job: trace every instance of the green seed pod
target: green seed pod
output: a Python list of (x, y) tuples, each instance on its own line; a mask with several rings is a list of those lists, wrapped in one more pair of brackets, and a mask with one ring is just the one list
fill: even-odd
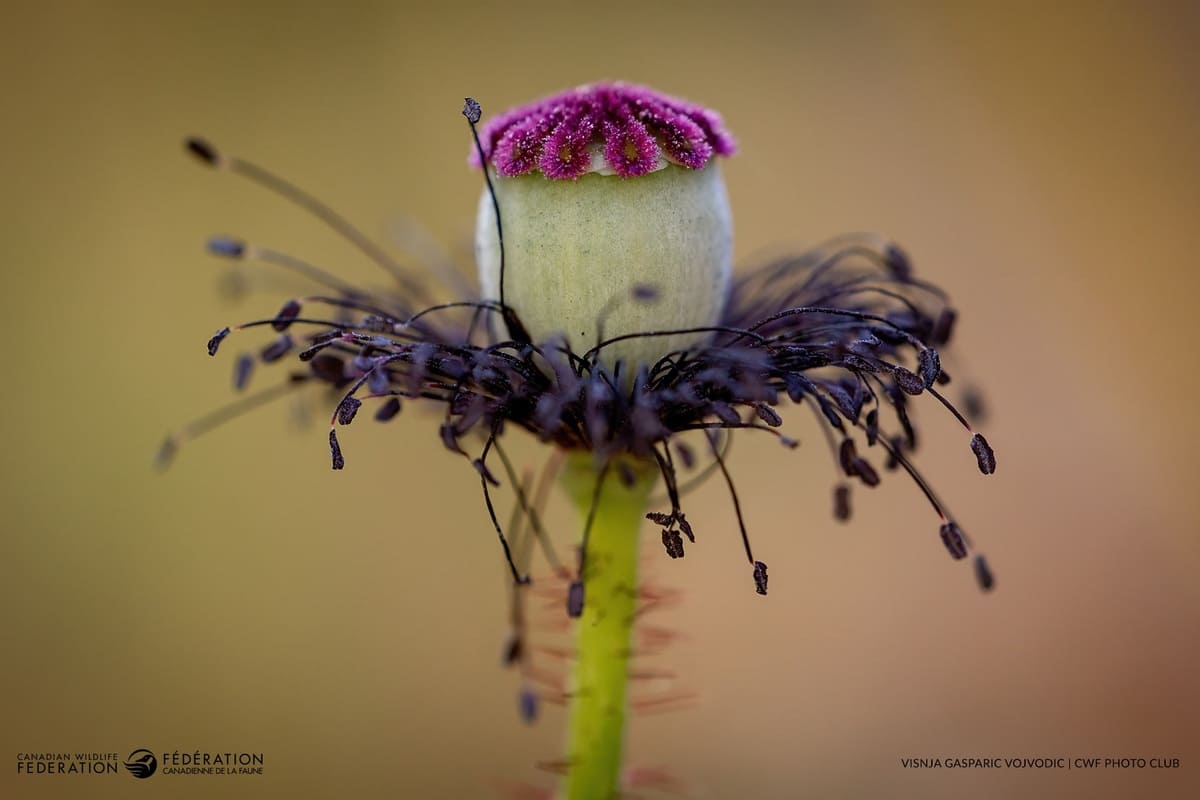
[[(586, 87), (500, 116), (484, 133), (504, 232), (504, 286), (501, 282), (501, 256), (494, 210), (486, 190), (480, 200), (476, 232), (476, 255), (484, 298), (502, 300), (519, 318), (535, 343), (565, 335), (574, 351), (583, 352), (607, 340), (628, 335), (702, 328), (716, 324), (727, 298), (732, 268), (732, 218), (724, 182), (713, 153), (732, 153), (734, 145), (715, 114), (639, 88), (617, 84)], [(602, 348), (599, 359), (611, 369), (622, 360), (629, 376), (638, 365), (652, 365), (665, 353), (703, 343), (711, 334), (705, 330), (624, 339)], [(547, 134), (540, 138), (521, 133), (530, 126)]]
[[(505, 228), (506, 264), (505, 302), (515, 310), (536, 342), (563, 333), (579, 353), (607, 339), (633, 333), (713, 326), (720, 316), (730, 280), (732, 263), (732, 220), (724, 184), (717, 163), (695, 170), (673, 165), (637, 178), (588, 174), (574, 181), (553, 181), (537, 174), (494, 180)], [(701, 332), (625, 340), (605, 347), (601, 354), (603, 363), (652, 364), (664, 353), (702, 343), (710, 334)], [(476, 251), (484, 297), (499, 298), (500, 255), (491, 200), (485, 193), (479, 204)]]

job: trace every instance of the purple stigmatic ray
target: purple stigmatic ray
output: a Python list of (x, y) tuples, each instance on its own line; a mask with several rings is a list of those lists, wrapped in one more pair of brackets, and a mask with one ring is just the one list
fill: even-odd
[[(657, 169), (663, 159), (694, 170), (704, 167), (714, 155), (730, 156), (736, 152), (736, 143), (716, 112), (641, 86), (617, 82), (586, 85), (509, 110), (491, 119), (479, 132), (486, 157), (501, 176), (512, 177), (538, 171), (550, 179), (576, 179), (593, 169), (593, 151), (598, 153), (612, 173), (627, 178), (641, 176)], [(479, 167), (478, 155), (472, 152), (471, 162)]]

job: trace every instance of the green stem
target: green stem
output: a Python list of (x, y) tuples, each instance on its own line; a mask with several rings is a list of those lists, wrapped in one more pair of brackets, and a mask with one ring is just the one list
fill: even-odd
[[(628, 676), (638, 591), (639, 531), (649, 494), (658, 474), (645, 463), (631, 463), (636, 477), (633, 487), (626, 487), (611, 468), (602, 474), (595, 469), (590, 453), (570, 456), (563, 474), (564, 486), (576, 506), (584, 526), (595, 502), (583, 576), (584, 598), (583, 612), (577, 624), (576, 659), (569, 710), (568, 759), (570, 764), (566, 780), (564, 800), (612, 800), (618, 792), (624, 744)], [(597, 496), (597, 480), (604, 479)]]

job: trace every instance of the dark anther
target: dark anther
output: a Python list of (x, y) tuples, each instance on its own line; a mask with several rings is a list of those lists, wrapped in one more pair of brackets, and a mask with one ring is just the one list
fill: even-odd
[(299, 360), (303, 362), (307, 362), (311, 361), (323, 350), (331, 345), (331, 342), (320, 342), (301, 351), (298, 355)]
[(584, 587), (582, 582), (578, 581), (572, 581), (568, 589), (567, 608), (567, 613), (570, 618), (579, 618), (582, 614), (584, 603)]
[(689, 470), (693, 468), (695, 464), (695, 456), (693, 450), (687, 444), (680, 442), (674, 448), (677, 455), (684, 468)]
[(951, 338), (954, 326), (957, 316), (956, 312), (950, 308), (946, 308), (941, 311), (936, 321), (932, 332), (929, 337), (930, 343), (936, 346), (941, 346), (947, 343)]
[(261, 360), (265, 363), (272, 363), (278, 360), (288, 353), (293, 348), (293, 342), (289, 335), (284, 334), (261, 350), (260, 355)]
[(962, 399), (962, 405), (965, 416), (974, 423), (978, 423), (982, 421), (986, 415), (987, 411), (986, 405), (982, 395), (978, 390), (969, 387), (963, 392)]
[(795, 403), (801, 403), (810, 385), (806, 379), (791, 373), (785, 374), (785, 390), (790, 400)]
[(972, 438), (970, 444), (972, 450), (976, 455), (980, 471), (984, 474), (991, 474), (995, 471), (996, 463), (994, 452), (984, 437), (981, 434), (975, 433)]
[(753, 574), (757, 593), (761, 595), (767, 595), (767, 590), (768, 579), (767, 572), (767, 567), (762, 561), (754, 561)]
[(458, 434), (453, 424), (449, 422), (445, 422), (440, 426), (439, 431), (444, 446), (450, 451), (466, 456), (466, 452), (460, 447), (457, 440)]
[(839, 460), (843, 470), (847, 476), (852, 477), (857, 475), (856, 463), (859, 459), (858, 458), (854, 441), (850, 437), (842, 440), (839, 450)]
[(623, 461), (617, 463), (616, 467), (619, 479), (624, 487), (631, 488), (635, 485), (637, 476), (631, 466)]
[(842, 483), (835, 486), (834, 493), (834, 515), (837, 520), (841, 521), (845, 521), (849, 520), (851, 516), (850, 493), (850, 487), (846, 484)]
[(911, 280), (912, 273), (911, 262), (906, 252), (896, 244), (888, 244), (884, 251), (884, 260), (887, 267), (898, 280), (905, 281)]
[(853, 466), (854, 470), (853, 475), (857, 475), (866, 486), (875, 487), (880, 483), (880, 479), (875, 469), (868, 461), (860, 457), (855, 459)]
[(244, 242), (230, 237), (218, 236), (210, 238), (207, 244), (207, 248), (210, 254), (221, 257), (238, 259), (244, 256), (245, 252), (245, 247)]
[(976, 555), (974, 562), (975, 573), (977, 582), (980, 587), (983, 591), (989, 591), (993, 589), (995, 584), (994, 574), (992, 572), (985, 559), (982, 555)]
[(380, 422), (385, 422), (390, 420), (396, 416), (401, 410), (401, 403), (398, 397), (389, 397), (377, 410), (375, 414), (375, 419)]
[(194, 137), (186, 139), (185, 145), (188, 152), (206, 163), (212, 165), (216, 163), (218, 158), (218, 154), (215, 148), (205, 140)]
[(155, 457), (155, 466), (159, 469), (166, 469), (172, 461), (178, 449), (178, 444), (175, 438), (171, 436), (167, 436), (162, 443)]
[(207, 347), (207, 351), (210, 356), (215, 356), (222, 341), (230, 334), (230, 327), (224, 327), (218, 331), (208, 340)]
[(960, 527), (953, 521), (948, 521), (940, 527), (940, 535), (943, 543), (952, 557), (956, 560), (965, 558), (967, 554), (967, 548)]
[(682, 558), (685, 554), (684, 547), (681, 535), (675, 529), (664, 529), (661, 534), (662, 542), (667, 554), (673, 559)]
[(730, 405), (722, 401), (713, 401), (710, 405), (711, 411), (723, 422), (727, 425), (734, 426), (738, 426), (742, 424), (742, 419), (739, 413)]
[(845, 429), (841, 418), (833, 406), (822, 397), (818, 395), (818, 404), (822, 412), (833, 428), (840, 432), (844, 432)]
[(675, 518), (683, 534), (687, 536), (690, 542), (695, 543), (695, 537), (691, 526), (681, 511), (677, 511), (675, 514)]
[(387, 370), (380, 366), (371, 370), (367, 377), (368, 387), (372, 393), (378, 395), (386, 393), (390, 384), (390, 378)]
[(329, 443), (332, 461), (332, 469), (337, 470), (343, 469), (345, 464), (344, 458), (335, 431), (331, 429), (329, 435)]
[(288, 300), (276, 315), (276, 321), (272, 323), (272, 327), (279, 332), (283, 332), (291, 325), (293, 320), (298, 316), (301, 310), (301, 304), (295, 300)]
[(897, 384), (904, 393), (910, 395), (920, 395), (927, 387), (923, 380), (911, 371), (903, 367), (898, 366), (893, 368), (892, 372)]
[(476, 470), (487, 482), (496, 487), (500, 486), (498, 479), (493, 475), (482, 460), (477, 458), (477, 459), (472, 460), (472, 465)]
[(661, 526), (668, 527), (672, 524), (674, 518), (672, 514), (670, 514), (659, 512), (648, 512), (645, 516), (645, 518)]
[(523, 639), (519, 634), (514, 632), (509, 637), (505, 642), (502, 657), (502, 666), (509, 667), (516, 663), (522, 658), (524, 651), (524, 644)]
[(878, 436), (878, 409), (873, 408), (867, 414), (865, 418), (865, 424), (867, 441), (869, 446), (874, 446)]
[(861, 411), (863, 401), (861, 393), (851, 394), (843, 385), (836, 383), (830, 383), (825, 386), (826, 390), (833, 399), (844, 417), (856, 422)]
[(462, 113), (471, 124), (477, 124), (481, 118), (481, 105), (474, 99), (466, 96)]
[(233, 385), (236, 391), (240, 391), (244, 389), (248, 382), (254, 366), (254, 358), (249, 354), (243, 353), (238, 356), (235, 364)]
[(768, 405), (764, 404), (756, 404), (755, 410), (759, 418), (770, 427), (779, 427), (782, 423), (782, 419), (776, 411)]
[(337, 420), (340, 425), (349, 425), (353, 420), (362, 404), (362, 401), (355, 397), (351, 396), (345, 396), (338, 405), (337, 410)]
[(328, 354), (319, 354), (311, 358), (310, 366), (314, 374), (320, 379), (337, 385), (342, 383), (346, 380), (344, 362), (340, 357)]
[(530, 724), (536, 721), (538, 712), (538, 697), (535, 691), (528, 687), (522, 687), (519, 696), (519, 707), (522, 720), (526, 723)]
[(918, 357), (918, 371), (924, 383), (925, 388), (931, 388), (937, 380), (941, 372), (940, 362), (940, 358), (937, 350), (927, 347), (920, 351)]
[(904, 449), (905, 445), (905, 441), (903, 437), (899, 436), (895, 436), (890, 438), (891, 447), (888, 451), (888, 455), (885, 464), (885, 469), (891, 471), (899, 468), (899, 462), (895, 455)]

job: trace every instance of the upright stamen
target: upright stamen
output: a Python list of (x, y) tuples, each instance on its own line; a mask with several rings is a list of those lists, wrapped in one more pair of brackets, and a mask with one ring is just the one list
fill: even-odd
[(247, 178), (308, 212), (337, 233), (371, 260), (386, 271), (412, 296), (427, 299), (425, 288), (407, 275), (403, 267), (347, 219), (320, 200), (286, 180), (252, 162), (221, 153), (209, 143), (199, 138), (189, 138), (186, 142), (186, 149), (205, 162), (219, 169), (224, 169)]

